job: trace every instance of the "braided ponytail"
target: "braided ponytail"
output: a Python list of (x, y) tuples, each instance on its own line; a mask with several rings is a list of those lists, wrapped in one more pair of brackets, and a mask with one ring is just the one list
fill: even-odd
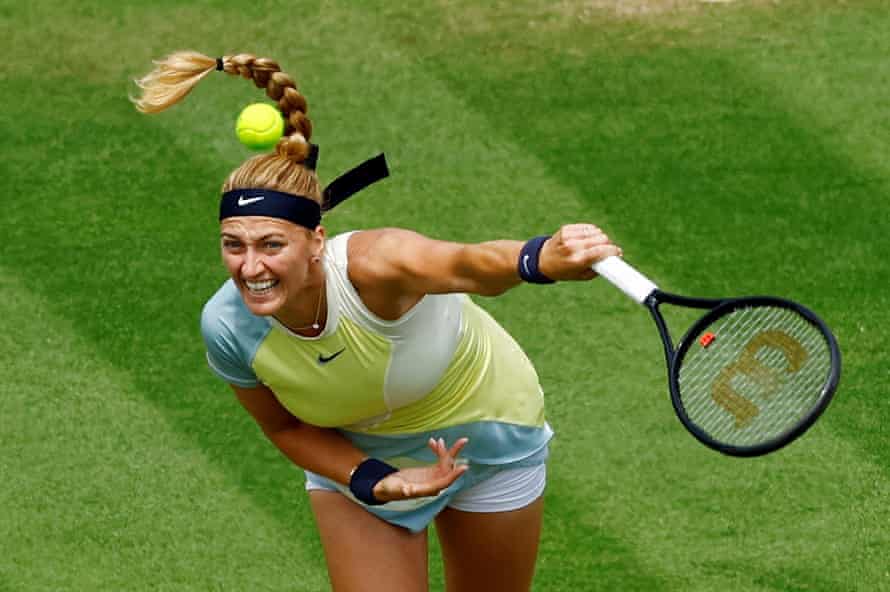
[[(275, 153), (256, 156), (247, 161), (230, 175), (223, 187), (223, 191), (239, 188), (261, 187), (308, 196), (321, 202), (321, 191), (314, 172), (301, 165), (309, 155), (312, 124), (307, 115), (308, 107), (306, 99), (298, 90), (292, 77), (282, 71), (276, 61), (266, 58), (258, 58), (250, 54), (239, 54), (220, 58), (224, 73), (251, 80), (277, 103), (285, 121), (285, 133), (276, 146)], [(179, 51), (155, 62), (156, 68), (135, 82), (143, 92), (140, 98), (131, 98), (138, 110), (144, 113), (161, 112), (182, 100), (208, 74), (218, 69), (218, 61), (196, 51)]]
[(137, 99), (131, 98), (138, 110), (144, 113), (155, 113), (165, 110), (181, 100), (191, 91), (198, 82), (215, 69), (216, 61), (200, 53), (191, 51), (173, 53), (162, 60), (154, 61), (156, 68), (145, 76), (135, 81), (142, 91), (142, 96)]
[[(223, 72), (252, 80), (258, 88), (265, 89), (267, 95), (277, 103), (285, 121), (285, 133), (275, 150), (280, 156), (299, 164), (305, 160), (310, 150), (309, 142), (312, 132), (311, 120), (307, 117), (308, 105), (306, 99), (298, 90), (292, 77), (282, 71), (276, 61), (266, 58), (257, 58), (249, 53), (222, 57)], [(144, 77), (135, 81), (143, 92), (141, 97), (133, 100), (137, 109), (144, 113), (155, 113), (165, 110), (183, 99), (207, 75), (217, 69), (217, 60), (195, 51), (184, 51), (174, 53), (161, 60), (155, 61), (156, 68)]]
[(308, 105), (306, 99), (297, 89), (294, 80), (287, 74), (281, 71), (278, 63), (271, 59), (257, 58), (250, 54), (240, 54), (233, 56), (222, 57), (223, 69), (226, 73), (252, 79), (257, 88), (264, 88), (268, 96), (277, 102), (285, 121), (285, 134), (276, 146), (276, 152), (282, 157), (300, 164), (308, 157), (310, 149), (309, 142), (312, 132), (311, 120), (307, 117)]

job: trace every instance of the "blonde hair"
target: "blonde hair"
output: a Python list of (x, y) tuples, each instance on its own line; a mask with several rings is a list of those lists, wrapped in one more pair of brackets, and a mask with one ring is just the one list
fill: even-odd
[[(291, 77), (282, 71), (276, 61), (247, 54), (220, 57), (224, 73), (252, 80), (258, 88), (264, 88), (267, 95), (277, 103), (285, 121), (285, 133), (276, 145), (274, 153), (261, 155), (250, 158), (228, 176), (223, 186), (222, 191), (247, 188), (265, 188), (307, 196), (321, 203), (322, 194), (316, 173), (303, 164), (309, 155), (312, 124), (307, 115), (308, 104)], [(131, 98), (138, 110), (144, 113), (158, 113), (174, 105), (186, 97), (203, 78), (217, 69), (217, 60), (195, 51), (178, 51), (154, 62), (156, 68), (135, 82), (143, 92), (139, 98)]]

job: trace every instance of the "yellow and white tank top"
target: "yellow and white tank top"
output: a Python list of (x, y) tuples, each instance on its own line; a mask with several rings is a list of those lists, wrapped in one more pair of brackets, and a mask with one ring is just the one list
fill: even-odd
[(494, 319), (464, 294), (427, 295), (402, 317), (394, 321), (382, 320), (366, 308), (348, 277), (347, 245), (351, 232), (329, 239), (323, 259), (326, 277), (327, 323), (323, 333), (314, 339), (297, 335), (270, 317), (256, 317), (246, 308), (234, 283), (229, 279), (204, 307), (201, 322), (210, 367), (224, 380), (246, 388), (265, 383), (294, 417), (321, 427), (338, 427), (359, 437), (415, 434), (478, 422), (499, 425), (490, 436), (506, 439), (484, 454), (491, 462), (503, 462), (506, 444), (509, 448), (532, 433), (536, 435), (508, 456), (519, 458), (543, 447), (552, 434), (544, 419), (543, 394), (533, 367), (519, 346)]

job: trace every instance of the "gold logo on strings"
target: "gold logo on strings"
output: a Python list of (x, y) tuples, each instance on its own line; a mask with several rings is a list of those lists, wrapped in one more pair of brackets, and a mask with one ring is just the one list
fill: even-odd
[[(764, 398), (770, 398), (778, 392), (788, 375), (799, 371), (808, 357), (807, 351), (795, 338), (779, 330), (771, 329), (760, 332), (750, 339), (735, 362), (723, 368), (712, 385), (712, 399), (735, 417), (735, 425), (737, 429), (747, 427), (760, 412), (760, 408), (748, 398), (738, 393), (731, 382), (734, 377), (741, 374), (758, 386)], [(786, 363), (784, 368), (778, 369), (765, 365), (756, 355), (765, 347), (780, 351), (784, 354)]]

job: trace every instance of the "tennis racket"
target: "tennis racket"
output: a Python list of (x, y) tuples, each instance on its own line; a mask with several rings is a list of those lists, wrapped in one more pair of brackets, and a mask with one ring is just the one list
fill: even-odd
[[(727, 455), (748, 457), (766, 454), (785, 446), (804, 433), (819, 417), (832, 399), (839, 382), (841, 366), (840, 352), (835, 338), (825, 323), (811, 311), (796, 302), (774, 297), (751, 297), (720, 299), (688, 298), (659, 290), (655, 284), (620, 258), (610, 257), (593, 265), (595, 271), (649, 310), (659, 331), (664, 346), (671, 399), (677, 415), (685, 427), (702, 443)], [(675, 348), (666, 323), (659, 309), (662, 304), (708, 310), (691, 327)]]

